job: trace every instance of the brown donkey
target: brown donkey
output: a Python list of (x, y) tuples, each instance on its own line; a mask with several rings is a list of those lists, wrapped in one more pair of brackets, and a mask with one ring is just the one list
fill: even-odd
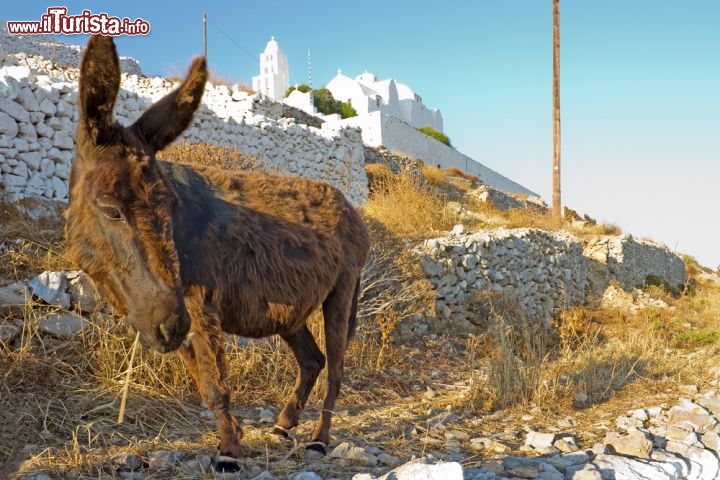
[(242, 455), (240, 426), (230, 412), (230, 392), (227, 386), (222, 331), (252, 338), (280, 334), (294, 355), (299, 366), (294, 390), (277, 419), (276, 430), (279, 434), (295, 427), (325, 360), (306, 324), (307, 318), (320, 305), (323, 310), (329, 386), (312, 440), (328, 445), (331, 417), (342, 381), (344, 356), (355, 329), (360, 275), (369, 251), (369, 235), (361, 217), (338, 190), (322, 182), (255, 172), (229, 173), (218, 169), (156, 160), (155, 153), (169, 144), (188, 126), (201, 100), (208, 74), (204, 57), (195, 59), (183, 84), (150, 107), (132, 126), (124, 127), (113, 120), (112, 113), (120, 82), (120, 66), (112, 37), (92, 36), (81, 63), (78, 125), (66, 230), (71, 256), (103, 289), (107, 298), (139, 333), (142, 345), (163, 353), (178, 349), (197, 385), (204, 404), (214, 412), (220, 439), (220, 455), (237, 458)]

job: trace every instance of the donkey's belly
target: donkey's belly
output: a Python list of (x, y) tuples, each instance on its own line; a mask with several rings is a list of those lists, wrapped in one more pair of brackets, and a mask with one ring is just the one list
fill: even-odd
[(260, 338), (276, 334), (281, 334), (291, 333), (304, 324), (312, 312), (316, 309), (320, 302), (298, 306), (264, 302), (259, 302), (251, 308), (235, 309), (225, 312), (222, 317), (222, 328), (225, 332), (245, 337)]

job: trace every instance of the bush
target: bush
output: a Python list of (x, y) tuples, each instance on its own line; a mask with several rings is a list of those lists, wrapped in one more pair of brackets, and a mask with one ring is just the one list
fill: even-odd
[(335, 114), (339, 114), (343, 118), (348, 118), (357, 116), (357, 112), (352, 106), (350, 102), (344, 102), (335, 100), (331, 92), (326, 88), (312, 90), (307, 84), (300, 84), (302, 85), (289, 87), (285, 95), (287, 98), (295, 89), (305, 93), (312, 91), (314, 105), (318, 112), (326, 115)]
[(311, 91), (311, 87), (305, 84), (301, 84), (301, 85), (289, 87), (285, 94), (285, 97), (287, 97), (295, 90), (297, 90), (301, 92), (306, 93)]
[(343, 102), (335, 100), (331, 92), (327, 88), (324, 88), (313, 91), (314, 104), (318, 111), (326, 115), (335, 114), (341, 115), (341, 118), (347, 118), (357, 116), (357, 112), (356, 111), (349, 102)]
[(450, 140), (448, 136), (436, 130), (429, 126), (422, 126), (418, 130), (435, 139), (447, 145), (448, 146), (452, 147)]

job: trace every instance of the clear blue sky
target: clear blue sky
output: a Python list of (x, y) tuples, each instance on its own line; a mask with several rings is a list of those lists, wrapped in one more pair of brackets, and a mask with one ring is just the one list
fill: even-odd
[[(291, 83), (307, 82), (307, 50), (311, 49), (313, 87), (328, 82), (340, 67), (350, 77), (369, 70), (381, 78), (392, 77), (414, 89), (429, 107), (441, 108), (446, 132), (457, 149), (551, 200), (552, 126), (551, 103), (551, 0), (493, 0), (428, 2), (408, 1), (220, 1), (167, 3), (131, 0), (122, 2), (78, 1), (58, 2), (77, 15), (86, 7), (96, 13), (148, 20), (152, 29), (149, 36), (118, 39), (119, 52), (139, 59), (146, 74), (175, 74), (184, 72), (190, 58), (202, 50), (202, 12), (208, 13), (209, 63), (216, 74), (249, 84), (258, 71), (257, 57), (272, 35), (289, 57)], [(635, 235), (661, 241), (713, 268), (720, 266), (720, 189), (717, 185), (720, 174), (720, 0), (561, 0), (562, 203)], [(37, 2), (9, 2), (0, 15), (7, 20), (38, 20), (48, 5)], [(84, 44), (84, 36), (64, 39)]]

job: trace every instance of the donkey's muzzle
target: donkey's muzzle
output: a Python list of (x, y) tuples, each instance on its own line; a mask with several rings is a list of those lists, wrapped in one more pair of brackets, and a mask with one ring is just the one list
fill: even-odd
[(164, 354), (176, 350), (185, 340), (188, 334), (190, 327), (190, 322), (187, 313), (183, 311), (182, 314), (172, 315), (162, 322), (156, 325), (142, 325), (137, 322), (130, 322), (134, 329), (140, 332), (140, 342), (144, 347)]

